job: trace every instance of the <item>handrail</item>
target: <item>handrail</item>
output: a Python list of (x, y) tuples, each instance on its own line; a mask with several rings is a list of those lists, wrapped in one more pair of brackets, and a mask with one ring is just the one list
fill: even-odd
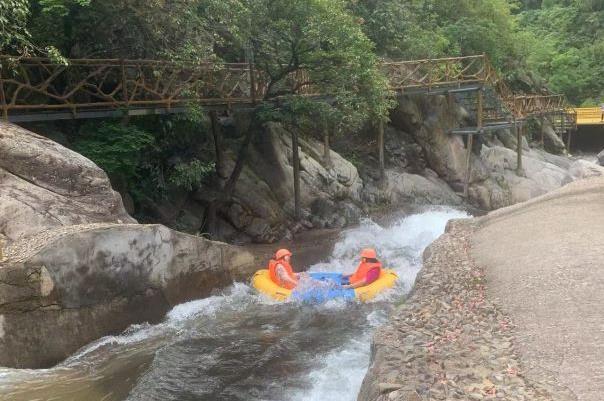
[[(115, 109), (139, 106), (153, 106), (170, 108), (190, 102), (196, 102), (205, 105), (229, 105), (239, 103), (254, 103), (255, 99), (265, 99), (268, 89), (268, 78), (252, 64), (244, 63), (197, 62), (157, 60), (105, 59), (72, 59), (65, 65), (47, 58), (35, 57), (26, 58), (0, 55), (0, 107), (6, 119), (10, 112), (68, 110), (74, 114), (83, 109)], [(403, 93), (416, 91), (427, 92), (437, 89), (476, 86), (493, 88), (510, 116), (521, 119), (540, 114), (567, 111), (571, 108), (563, 95), (515, 95), (499, 75), (486, 55), (468, 56), (402, 61), (383, 61), (380, 67), (389, 80), (391, 90)], [(302, 69), (290, 74), (281, 84), (281, 88), (303, 95), (317, 95), (320, 91), (314, 87), (307, 72)]]

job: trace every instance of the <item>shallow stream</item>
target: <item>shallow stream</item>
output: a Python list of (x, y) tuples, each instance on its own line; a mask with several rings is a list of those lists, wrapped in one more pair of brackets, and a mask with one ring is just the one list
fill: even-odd
[(333, 249), (324, 262), (311, 266), (310, 271), (351, 271), (358, 261), (358, 252), (362, 247), (375, 246), (382, 261), (399, 274), (399, 284), (394, 290), (367, 304), (332, 301), (322, 305), (273, 302), (258, 294), (245, 283), (236, 283), (221, 293), (212, 297), (179, 305), (172, 310), (159, 325), (134, 325), (120, 335), (105, 337), (87, 346), (54, 368), (42, 370), (19, 370), (0, 368), (0, 399), (10, 401), (96, 401), (237, 400), (290, 401), (354, 401), (369, 363), (370, 336), (377, 326), (385, 322), (391, 309), (404, 300), (421, 266), (421, 255), (426, 246), (443, 232), (447, 221), (452, 218), (466, 217), (466, 213), (448, 209), (434, 209), (396, 220), (383, 227), (370, 220), (363, 221), (359, 227), (342, 232)]

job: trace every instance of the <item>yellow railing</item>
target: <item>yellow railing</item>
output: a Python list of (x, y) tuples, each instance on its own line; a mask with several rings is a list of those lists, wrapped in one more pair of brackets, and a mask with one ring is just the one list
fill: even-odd
[(602, 119), (604, 112), (600, 107), (590, 107), (588, 108), (575, 108), (577, 115), (577, 125), (604, 125), (604, 120)]

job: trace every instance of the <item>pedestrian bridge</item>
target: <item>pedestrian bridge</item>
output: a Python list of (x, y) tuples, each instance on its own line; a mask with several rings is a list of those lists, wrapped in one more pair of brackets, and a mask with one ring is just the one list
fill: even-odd
[(586, 125), (604, 125), (604, 121), (602, 119), (603, 112), (604, 113), (600, 107), (591, 107), (587, 108), (575, 108), (577, 115), (577, 126)]

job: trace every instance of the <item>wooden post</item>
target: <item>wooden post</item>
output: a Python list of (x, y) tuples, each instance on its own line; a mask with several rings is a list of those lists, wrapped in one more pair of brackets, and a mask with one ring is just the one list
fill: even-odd
[(323, 150), (324, 156), (323, 154), (325, 166), (331, 166), (330, 147), (329, 129), (328, 128), (326, 124), (323, 129), (324, 129), (323, 134)]
[(540, 124), (541, 130), (540, 135), (540, 140), (541, 148), (544, 148), (544, 126), (545, 120), (543, 116), (540, 116)]
[(518, 176), (522, 176), (523, 174), (522, 161), (522, 127), (518, 127), (518, 125), (515, 116), (513, 120), (514, 128), (517, 140), (517, 167), (516, 171)]
[(567, 142), (566, 146), (569, 153), (571, 152), (571, 137), (573, 130), (571, 129), (568, 130)]
[(380, 179), (384, 179), (385, 175), (385, 171), (384, 148), (384, 121), (380, 118), (378, 125), (378, 151), (379, 161)]
[(126, 107), (130, 106), (129, 105), (129, 97), (127, 85), (127, 79), (125, 67), (125, 61), (122, 59), (120, 60), (121, 66), (122, 89), (123, 100)]
[(251, 48), (250, 46), (248, 64), (249, 68), (250, 82), (250, 93), (252, 104), (252, 105), (256, 105), (256, 91), (255, 74), (253, 58), (253, 54)]
[(471, 158), (473, 143), (473, 134), (469, 134), (468, 137), (467, 142), (466, 165), (466, 174), (464, 184), (464, 197), (468, 198), (469, 192), (469, 185), (471, 177)]
[[(469, 134), (467, 142), (466, 172), (466, 175), (464, 185), (464, 197), (468, 198), (469, 192), (469, 186), (471, 179), (471, 161), (473, 142), (473, 134)], [(477, 103), (477, 133), (481, 133), (482, 129), (483, 109), (483, 93), (482, 88), (478, 90)]]
[(301, 217), (300, 194), (300, 166), (299, 162), (298, 141), (298, 134), (296, 129), (292, 129), (291, 133), (292, 137), (292, 148), (293, 164), (294, 186), (294, 216), (296, 221), (300, 221)]
[(127, 79), (125, 67), (125, 63), (124, 59), (120, 59), (121, 69), (122, 91), (122, 96), (124, 104), (126, 111), (122, 118), (121, 125), (127, 125), (129, 121), (129, 97), (127, 85)]
[(8, 108), (5, 96), (4, 87), (4, 81), (1, 75), (2, 73), (2, 68), (0, 65), (0, 103), (2, 107), (2, 116), (3, 120), (8, 121)]
[(206, 210), (206, 225), (205, 223), (206, 232), (212, 236), (217, 233), (217, 212), (221, 202), (221, 198), (224, 194), (224, 182), (226, 178), (224, 171), (222, 137), (218, 123), (217, 115), (216, 111), (210, 111), (211, 128), (215, 152), (215, 170), (218, 188), (219, 193), (214, 196), (211, 200)]

